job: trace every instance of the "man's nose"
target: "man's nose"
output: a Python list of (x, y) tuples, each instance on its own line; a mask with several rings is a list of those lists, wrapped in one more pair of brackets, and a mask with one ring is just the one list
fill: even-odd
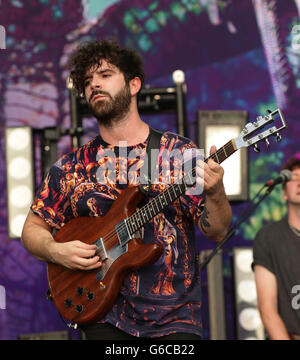
[(102, 85), (100, 79), (99, 79), (95, 77), (91, 80), (91, 86), (92, 90), (99, 89), (103, 88), (102, 87)]

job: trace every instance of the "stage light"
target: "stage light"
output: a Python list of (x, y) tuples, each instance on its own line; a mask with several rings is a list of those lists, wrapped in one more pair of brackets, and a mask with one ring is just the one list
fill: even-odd
[(34, 191), (34, 175), (33, 152), (33, 146), (32, 129), (29, 127), (8, 127), (5, 129), (6, 149), (6, 164), (7, 170), (6, 174), (7, 186), (7, 198), (8, 220), (8, 234), (10, 238), (20, 238), (24, 223), (29, 210), (30, 205), (33, 199)]
[(252, 248), (233, 248), (234, 274), (235, 299), (236, 313), (236, 317), (237, 339), (258, 339), (262, 340), (265, 339), (264, 329), (257, 306), (257, 295), (254, 274), (251, 267), (251, 264), (253, 260), (253, 255)]
[[(215, 145), (217, 149), (221, 147), (230, 140), (238, 137), (246, 124), (248, 115), (246, 111), (219, 111), (198, 111), (198, 138), (199, 148), (204, 150), (207, 158), (209, 155), (210, 146)], [(248, 156), (247, 149), (244, 148), (238, 151), (221, 163), (221, 165), (224, 169), (224, 176), (223, 180), (226, 193), (230, 201), (248, 201)]]
[(30, 163), (26, 158), (22, 157), (17, 157), (11, 161), (8, 168), (9, 176), (15, 179), (23, 179), (27, 177), (29, 175), (30, 171)]
[[(241, 311), (241, 312), (239, 316), (239, 322), (242, 327), (246, 330), (250, 332), (251, 331), (256, 331), (262, 324), (260, 316), (258, 310), (253, 308), (246, 308)], [(251, 336), (250, 336), (252, 338), (256, 338)]]
[(256, 288), (255, 281), (253, 280), (242, 280), (239, 284), (237, 288), (238, 294), (240, 298), (244, 301), (248, 302), (252, 302), (256, 300)]
[(183, 71), (181, 70), (177, 70), (173, 72), (172, 77), (175, 84), (183, 84), (185, 81), (185, 75)]
[(28, 186), (22, 185), (18, 186), (17, 186), (11, 190), (10, 197), (11, 203), (15, 206), (21, 208), (22, 208), (30, 204), (32, 199), (32, 193), (31, 189)]

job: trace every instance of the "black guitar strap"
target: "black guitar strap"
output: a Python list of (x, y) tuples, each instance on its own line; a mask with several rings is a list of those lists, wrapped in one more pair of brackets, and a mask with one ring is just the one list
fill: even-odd
[(155, 149), (159, 150), (160, 148), (160, 142), (163, 132), (157, 130), (150, 127), (150, 131), (149, 138), (146, 150), (147, 156), (146, 161), (145, 162), (140, 171), (141, 185), (141, 189), (144, 193), (149, 191), (149, 190), (151, 186), (151, 174), (155, 174), (155, 170), (157, 163), (158, 162), (152, 162), (151, 164), (151, 149)]

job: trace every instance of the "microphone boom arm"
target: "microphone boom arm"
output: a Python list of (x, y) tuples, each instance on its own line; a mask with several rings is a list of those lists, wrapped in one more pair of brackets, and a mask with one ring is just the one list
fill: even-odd
[(217, 253), (224, 244), (231, 238), (232, 238), (242, 223), (246, 221), (250, 215), (254, 212), (261, 202), (271, 193), (274, 188), (276, 184), (273, 184), (268, 186), (265, 192), (260, 198), (257, 202), (253, 203), (254, 200), (265, 187), (266, 185), (263, 186), (255, 196), (246, 209), (247, 210), (242, 213), (242, 215), (238, 221), (230, 228), (224, 238), (220, 241), (216, 247), (204, 260), (200, 265), (200, 270), (203, 270)]

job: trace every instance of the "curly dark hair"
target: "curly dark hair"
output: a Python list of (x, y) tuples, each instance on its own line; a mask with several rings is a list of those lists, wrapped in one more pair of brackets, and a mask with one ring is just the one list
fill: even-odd
[(68, 66), (70, 73), (70, 78), (73, 82), (73, 86), (79, 95), (84, 93), (84, 81), (87, 70), (96, 64), (101, 65), (101, 60), (104, 59), (109, 63), (115, 66), (123, 73), (127, 85), (133, 77), (139, 77), (143, 87), (145, 76), (143, 66), (143, 62), (140, 56), (134, 51), (128, 48), (121, 48), (115, 40), (103, 40), (100, 42), (96, 41), (83, 43), (78, 49), (76, 53), (69, 59)]
[[(291, 171), (295, 170), (296, 169), (300, 168), (300, 154), (295, 154), (295, 155), (291, 157), (288, 159), (287, 160), (281, 168), (281, 170), (287, 169)], [(284, 189), (286, 188), (286, 184), (287, 183), (283, 182), (282, 187)]]
[(300, 157), (296, 155), (291, 157), (285, 162), (286, 163), (282, 166), (281, 170), (286, 169), (293, 171), (295, 169), (300, 168)]

